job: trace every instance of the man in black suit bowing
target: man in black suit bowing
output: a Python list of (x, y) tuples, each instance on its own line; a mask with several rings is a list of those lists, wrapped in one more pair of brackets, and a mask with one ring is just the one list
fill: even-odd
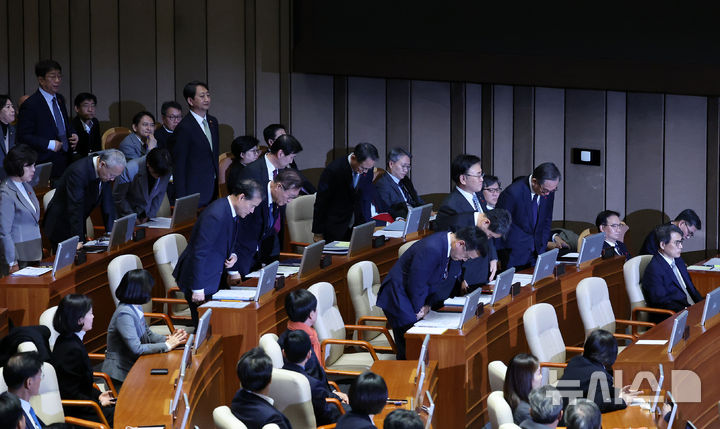
[(43, 377), (42, 370), (43, 363), (39, 356), (36, 352), (17, 353), (11, 357), (5, 367), (3, 372), (3, 376), (9, 392), (13, 394), (20, 399), (22, 409), (25, 417), (26, 429), (41, 429), (47, 426), (36, 414), (30, 403), (30, 398), (38, 394), (41, 382)]
[[(288, 134), (282, 134), (275, 139), (266, 154), (246, 166), (240, 173), (240, 177), (244, 179), (251, 179), (257, 182), (263, 188), (276, 177), (279, 171), (290, 167), (294, 160), (297, 154), (303, 150), (302, 146), (296, 138)], [(267, 194), (263, 194), (263, 199), (266, 199)]]
[(95, 110), (97, 102), (96, 96), (90, 93), (84, 92), (79, 94), (75, 97), (74, 104), (76, 115), (73, 119), (72, 125), (78, 135), (78, 143), (72, 157), (73, 161), (86, 156), (91, 152), (95, 152), (101, 150), (101, 135), (99, 122), (95, 116)]
[(388, 154), (387, 162), (388, 166), (386, 173), (380, 176), (374, 183), (379, 198), (383, 206), (389, 209), (394, 218), (396, 213), (401, 217), (405, 217), (407, 212), (407, 208), (417, 207), (426, 203), (418, 195), (408, 175), (411, 168), (411, 162), (412, 154), (401, 148), (394, 148)]
[(53, 60), (42, 60), (35, 65), (35, 72), (39, 85), (39, 89), (21, 104), (17, 135), (19, 142), (32, 146), (38, 154), (37, 163), (53, 162), (51, 177), (56, 178), (60, 177), (67, 166), (71, 154), (75, 149), (78, 142), (78, 137), (70, 123), (64, 97), (58, 93), (62, 80), (62, 73), (60, 64)]
[(190, 112), (182, 119), (169, 139), (169, 145), (172, 149), (174, 164), (174, 181), (176, 196), (178, 198), (196, 193), (200, 193), (199, 207), (205, 207), (217, 196), (217, 183), (219, 152), (219, 135), (218, 122), (216, 118), (208, 114), (211, 102), (210, 92), (207, 84), (197, 81), (193, 81), (184, 86), (183, 95), (188, 103)]

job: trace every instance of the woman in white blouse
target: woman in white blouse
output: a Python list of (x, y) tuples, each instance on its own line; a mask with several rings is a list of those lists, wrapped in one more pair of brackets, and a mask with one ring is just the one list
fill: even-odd
[(42, 259), (42, 243), (39, 225), (40, 208), (38, 200), (30, 184), (35, 172), (36, 151), (26, 145), (19, 145), (10, 149), (3, 162), (4, 167), (7, 177), (0, 185), (0, 238), (2, 254), (0, 268), (3, 276)]

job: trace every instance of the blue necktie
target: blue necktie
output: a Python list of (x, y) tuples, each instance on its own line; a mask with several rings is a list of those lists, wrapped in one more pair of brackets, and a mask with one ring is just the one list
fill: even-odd
[(537, 224), (538, 216), (538, 210), (539, 206), (538, 202), (539, 200), (539, 195), (535, 194), (532, 199), (532, 208), (531, 210), (533, 218), (533, 222), (532, 223), (533, 227)]
[(68, 151), (68, 147), (69, 147), (66, 130), (63, 116), (60, 110), (56, 97), (53, 97), (53, 113), (55, 120), (58, 133), (58, 138), (62, 143), (63, 147), (63, 151)]
[(42, 426), (37, 416), (32, 407), (30, 407), (30, 414), (35, 423), (35, 427), (38, 428), (42, 428)]
[(359, 179), (359, 173), (355, 172), (353, 172), (353, 188), (357, 188), (358, 183)]

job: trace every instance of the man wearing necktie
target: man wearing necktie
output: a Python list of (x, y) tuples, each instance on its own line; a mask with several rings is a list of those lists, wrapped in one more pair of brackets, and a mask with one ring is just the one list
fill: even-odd
[(412, 154), (401, 148), (394, 148), (388, 153), (387, 162), (387, 171), (376, 180), (374, 184), (380, 201), (383, 206), (388, 208), (390, 214), (394, 217), (406, 217), (408, 208), (418, 207), (425, 204), (416, 192), (408, 174), (411, 168), (411, 162)]
[(18, 141), (32, 146), (38, 153), (38, 164), (49, 162), (54, 163), (51, 175), (53, 179), (61, 176), (70, 161), (71, 155), (78, 142), (78, 137), (69, 121), (64, 97), (58, 91), (62, 82), (62, 72), (59, 63), (53, 60), (42, 60), (35, 65), (35, 72), (40, 88), (26, 100), (20, 107), (20, 116), (17, 132)]
[(627, 260), (631, 259), (627, 246), (623, 243), (622, 239), (625, 233), (629, 228), (620, 220), (618, 212), (611, 210), (604, 210), (597, 215), (596, 222), (596, 226), (600, 232), (605, 233), (605, 240), (603, 244), (603, 252), (611, 252), (615, 255), (623, 256)]
[(656, 240), (658, 244), (658, 250), (646, 267), (642, 280), (642, 288), (645, 299), (649, 307), (668, 309), (677, 312), (704, 299), (695, 288), (689, 275), (685, 264), (681, 257), (683, 245), (683, 231), (678, 227), (671, 224), (659, 226), (656, 230)]
[(29, 401), (34, 396), (38, 394), (43, 377), (42, 368), (43, 363), (36, 352), (17, 353), (11, 357), (3, 370), (3, 376), (9, 392), (13, 394), (19, 398), (25, 419), (26, 425), (26, 429), (42, 429), (46, 426), (38, 416)]
[[(287, 134), (283, 134), (275, 139), (265, 155), (260, 157), (246, 166), (240, 171), (239, 176), (244, 179), (251, 179), (257, 182), (260, 186), (264, 188), (268, 182), (275, 179), (279, 171), (290, 167), (296, 157), (303, 149), (299, 141), (291, 135)], [(265, 200), (266, 195), (262, 196)]]

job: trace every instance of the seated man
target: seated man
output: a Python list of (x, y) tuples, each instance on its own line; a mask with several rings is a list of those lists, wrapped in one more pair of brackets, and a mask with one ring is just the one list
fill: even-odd
[(146, 155), (129, 161), (123, 173), (118, 177), (113, 190), (113, 198), (118, 218), (136, 212), (138, 224), (146, 222), (150, 218), (156, 217), (166, 193), (172, 169), (172, 161), (170, 153), (167, 149), (155, 147)]
[(301, 330), (289, 331), (285, 339), (283, 346), (283, 354), (285, 361), (283, 369), (296, 372), (303, 375), (307, 378), (310, 385), (313, 409), (316, 419), (317, 425), (323, 425), (335, 423), (341, 414), (336, 405), (326, 401), (326, 398), (334, 398), (342, 402), (347, 403), (347, 396), (340, 392), (332, 391), (325, 382), (311, 376), (305, 371), (305, 365), (313, 355), (310, 338), (307, 333)]
[(267, 396), (272, 377), (273, 366), (271, 358), (260, 348), (256, 347), (243, 354), (237, 365), (237, 374), (242, 387), (236, 394), (233, 399), (230, 407), (233, 414), (246, 425), (248, 429), (261, 429), (265, 424), (276, 423), (280, 429), (290, 429), (291, 425), (287, 418), (279, 411), (273, 407), (274, 400)]
[(19, 398), (25, 419), (27, 429), (42, 429), (46, 426), (38, 417), (30, 404), (30, 398), (38, 394), (41, 382), (43, 377), (42, 368), (43, 363), (36, 352), (27, 352), (13, 355), (8, 361), (3, 371), (3, 376), (9, 392)]
[(568, 405), (565, 412), (565, 421), (568, 429), (601, 429), (601, 413), (599, 407), (595, 402), (582, 398), (578, 398), (575, 403)]
[(307, 334), (310, 340), (312, 348), (312, 354), (305, 366), (305, 371), (311, 376), (322, 381), (327, 385), (327, 377), (319, 361), (319, 357), (321, 353), (320, 343), (315, 329), (312, 327), (317, 319), (317, 300), (313, 294), (304, 288), (290, 292), (285, 298), (285, 310), (289, 320), (287, 324), (287, 330), (280, 335), (278, 342), (282, 347), (289, 333), (296, 330), (302, 330)]
[(418, 195), (408, 175), (410, 171), (412, 155), (402, 148), (394, 148), (388, 154), (387, 166), (388, 166), (386, 173), (379, 177), (374, 184), (381, 204), (388, 209), (394, 218), (407, 216), (407, 209), (424, 205), (425, 203)]
[(417, 413), (413, 411), (405, 409), (396, 409), (388, 414), (383, 421), (383, 427), (386, 429), (423, 429), (424, 427), (423, 421)]
[(520, 428), (529, 429), (556, 428), (562, 417), (563, 413), (563, 400), (558, 390), (554, 387), (550, 385), (545, 385), (531, 391), (529, 395), (530, 417), (520, 424)]
[(621, 222), (618, 212), (610, 210), (604, 210), (597, 215), (595, 224), (599, 231), (605, 233), (605, 240), (603, 244), (603, 252), (607, 251), (608, 249), (618, 255), (623, 256), (628, 260), (630, 259), (630, 254), (626, 245), (621, 240), (628, 228)]
[(672, 224), (659, 226), (655, 232), (655, 240), (658, 244), (657, 252), (648, 264), (642, 278), (642, 289), (646, 302), (649, 307), (668, 309), (676, 312), (697, 303), (703, 299), (699, 292), (695, 289), (684, 262), (681, 258), (683, 239), (683, 231), (677, 226)]
[(0, 393), (0, 421), (2, 421), (5, 427), (9, 429), (26, 429), (26, 423), (20, 401), (15, 395), (9, 392)]
[[(700, 218), (693, 209), (685, 209), (677, 215), (677, 217), (672, 221), (664, 225), (675, 225), (682, 231), (682, 239), (688, 239), (693, 237), (695, 232), (701, 229), (702, 224)], [(654, 255), (658, 253), (658, 244), (655, 239), (656, 237), (655, 230), (652, 230), (646, 237), (639, 253), (641, 255), (649, 254), (650, 255)]]

